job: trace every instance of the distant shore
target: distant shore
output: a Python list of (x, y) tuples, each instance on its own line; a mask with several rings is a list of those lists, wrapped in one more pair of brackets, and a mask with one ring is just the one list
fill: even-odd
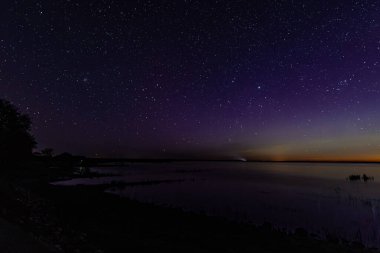
[(151, 159), (147, 158), (147, 159), (123, 158), (86, 158), (86, 162), (90, 165), (105, 165), (111, 163), (111, 164), (124, 163), (156, 163), (179, 162), (235, 162), (268, 163), (370, 163), (368, 164), (379, 163), (380, 165), (380, 161), (352, 160), (293, 160), (252, 160), (246, 159), (248, 160), (230, 159)]

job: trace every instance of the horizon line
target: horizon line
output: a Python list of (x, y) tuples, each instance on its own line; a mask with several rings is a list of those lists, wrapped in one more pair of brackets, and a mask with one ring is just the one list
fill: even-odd
[(380, 161), (362, 160), (261, 160), (249, 159), (245, 160), (235, 159), (201, 159), (179, 158), (117, 158), (97, 157), (85, 157), (85, 159), (96, 160), (119, 161), (151, 161), (174, 162), (178, 161), (189, 162), (193, 161), (206, 162), (254, 162), (287, 163), (380, 163)]

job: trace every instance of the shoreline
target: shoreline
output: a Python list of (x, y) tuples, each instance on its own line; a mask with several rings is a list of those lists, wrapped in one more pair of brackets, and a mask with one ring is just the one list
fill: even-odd
[(228, 221), (221, 218), (186, 212), (179, 209), (142, 203), (103, 192), (107, 185), (95, 186), (56, 186), (48, 184), (53, 180), (73, 176), (73, 168), (64, 169), (58, 168), (50, 169), (41, 165), (30, 168), (15, 169), (9, 172), (7, 176), (0, 180), (8, 183), (2, 184), (1, 192), (5, 195), (9, 194), (9, 199), (3, 207), (2, 217), (9, 221), (20, 226), (26, 231), (33, 234), (42, 244), (48, 245), (52, 252), (127, 252), (177, 251), (188, 252), (249, 252), (253, 251), (268, 252), (282, 252), (286, 250), (297, 252), (374, 252), (374, 250), (364, 248), (360, 243), (340, 243), (331, 237), (330, 241), (316, 240), (301, 229), (292, 234), (274, 230), (270, 224), (259, 226)]

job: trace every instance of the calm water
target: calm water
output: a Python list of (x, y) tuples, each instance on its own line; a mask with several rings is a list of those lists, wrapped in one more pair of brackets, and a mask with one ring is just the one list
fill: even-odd
[[(292, 230), (301, 227), (321, 238), (331, 235), (351, 241), (359, 241), (369, 247), (380, 247), (380, 185), (376, 180), (380, 180), (380, 164), (340, 164), (294, 163), (194, 162), (184, 162), (182, 163), (143, 164), (133, 164), (123, 167), (93, 168), (94, 171), (120, 174), (119, 176), (94, 179), (77, 179), (56, 183), (62, 185), (91, 184), (108, 183), (112, 181), (121, 181), (130, 183), (149, 182), (149, 184), (136, 184), (122, 188), (111, 188), (106, 191), (143, 202), (166, 205), (215, 216), (221, 216), (231, 219), (259, 224), (269, 222), (278, 228)], [(351, 174), (364, 174), (374, 177), (376, 181), (362, 182), (350, 182), (345, 179)]]

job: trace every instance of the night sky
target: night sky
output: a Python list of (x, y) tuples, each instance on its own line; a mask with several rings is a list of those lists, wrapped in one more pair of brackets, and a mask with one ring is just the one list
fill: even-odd
[(380, 1), (190, 1), (120, 1), (56, 0), (34, 1), (0, 1), (0, 98), (8, 99), (33, 119), (33, 132), (40, 148), (51, 147), (58, 153), (65, 151), (91, 156), (138, 158), (199, 158), (289, 160), (380, 160)]

